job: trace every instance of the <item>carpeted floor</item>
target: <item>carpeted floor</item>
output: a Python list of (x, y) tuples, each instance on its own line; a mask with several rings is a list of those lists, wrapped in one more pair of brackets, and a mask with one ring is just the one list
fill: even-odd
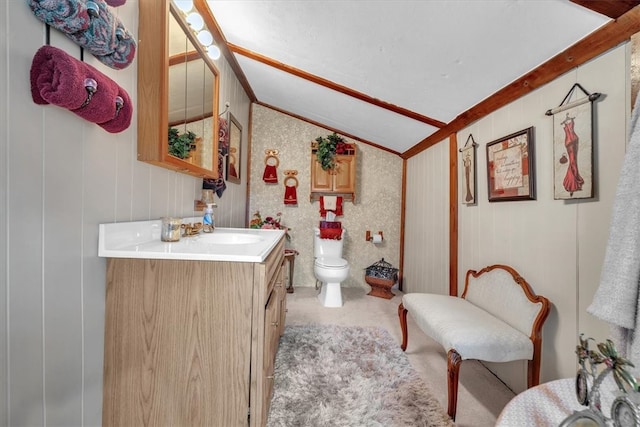
[(433, 427), (449, 427), (454, 426), (448, 416), (387, 330), (379, 327), (366, 327), (309, 324), (287, 326), (280, 342), (280, 347), (276, 357), (274, 393), (267, 427), (309, 426), (338, 426)]
[[(308, 287), (296, 287), (294, 294), (287, 294), (287, 325), (328, 324), (351, 326), (378, 326), (387, 330), (400, 347), (401, 333), (398, 320), (397, 308), (401, 300), (401, 292), (393, 290), (397, 295), (389, 300), (366, 295), (366, 290), (359, 288), (343, 288), (344, 307), (340, 308), (326, 308), (319, 303), (316, 296), (318, 292), (311, 283)], [(494, 375), (477, 361), (466, 361), (461, 365), (456, 422), (456, 427), (493, 427), (504, 406), (514, 397), (514, 393), (508, 388)], [(443, 348), (420, 331), (410, 315), (408, 319), (409, 344), (405, 354), (413, 367), (423, 379), (442, 407), (446, 412), (447, 398), (446, 373), (447, 365), (446, 355)]]

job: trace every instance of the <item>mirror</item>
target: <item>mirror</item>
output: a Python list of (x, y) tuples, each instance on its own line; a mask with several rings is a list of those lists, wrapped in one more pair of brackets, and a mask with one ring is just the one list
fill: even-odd
[[(145, 51), (139, 55), (138, 78), (138, 159), (163, 167), (205, 178), (218, 178), (218, 98), (219, 72), (198, 41), (195, 34), (186, 22), (184, 14), (168, 0), (145, 0), (139, 0), (139, 23), (140, 47)], [(198, 10), (206, 24), (209, 11)], [(196, 8), (202, 2), (194, 2)], [(161, 1), (164, 7), (158, 7)]]
[(229, 112), (229, 145), (226, 168), (226, 180), (229, 182), (240, 184), (241, 180), (241, 156), (242, 134), (242, 127), (236, 118)]

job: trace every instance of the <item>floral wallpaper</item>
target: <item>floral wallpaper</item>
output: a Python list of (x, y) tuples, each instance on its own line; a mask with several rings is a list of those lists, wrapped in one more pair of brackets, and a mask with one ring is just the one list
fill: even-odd
[[(333, 132), (262, 106), (253, 104), (252, 117), (249, 217), (258, 210), (263, 217), (281, 215), (281, 222), (290, 228), (291, 240), (286, 244), (300, 252), (295, 261), (294, 287), (315, 286), (313, 240), (313, 230), (320, 222), (319, 201), (310, 202), (310, 184), (311, 144), (318, 136), (325, 136)], [(343, 257), (350, 263), (350, 275), (342, 286), (370, 288), (365, 281), (365, 268), (382, 258), (399, 269), (402, 174), (402, 160), (399, 156), (350, 138), (344, 138), (357, 146), (357, 178), (355, 203), (346, 200), (343, 204), (344, 215), (337, 218), (347, 231), (344, 246)], [(298, 170), (297, 205), (284, 205), (284, 170)], [(278, 149), (278, 184), (268, 184), (263, 181), (266, 149)], [(373, 232), (383, 231), (384, 241), (376, 245), (365, 240), (366, 230)]]

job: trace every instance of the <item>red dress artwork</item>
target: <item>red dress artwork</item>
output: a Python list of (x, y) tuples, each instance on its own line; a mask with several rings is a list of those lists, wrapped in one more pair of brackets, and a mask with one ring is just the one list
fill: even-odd
[(567, 114), (566, 119), (561, 124), (563, 125), (565, 134), (565, 140), (564, 142), (569, 161), (568, 168), (563, 183), (564, 189), (572, 195), (576, 191), (581, 190), (584, 183), (584, 180), (579, 173), (577, 161), (579, 138), (574, 129), (574, 119)]

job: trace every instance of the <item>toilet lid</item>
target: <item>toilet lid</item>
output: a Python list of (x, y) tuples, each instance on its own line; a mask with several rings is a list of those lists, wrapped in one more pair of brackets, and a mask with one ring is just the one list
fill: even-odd
[(317, 258), (315, 262), (317, 265), (330, 268), (343, 268), (348, 266), (348, 262), (344, 259), (340, 258), (328, 257), (323, 257), (321, 258)]

